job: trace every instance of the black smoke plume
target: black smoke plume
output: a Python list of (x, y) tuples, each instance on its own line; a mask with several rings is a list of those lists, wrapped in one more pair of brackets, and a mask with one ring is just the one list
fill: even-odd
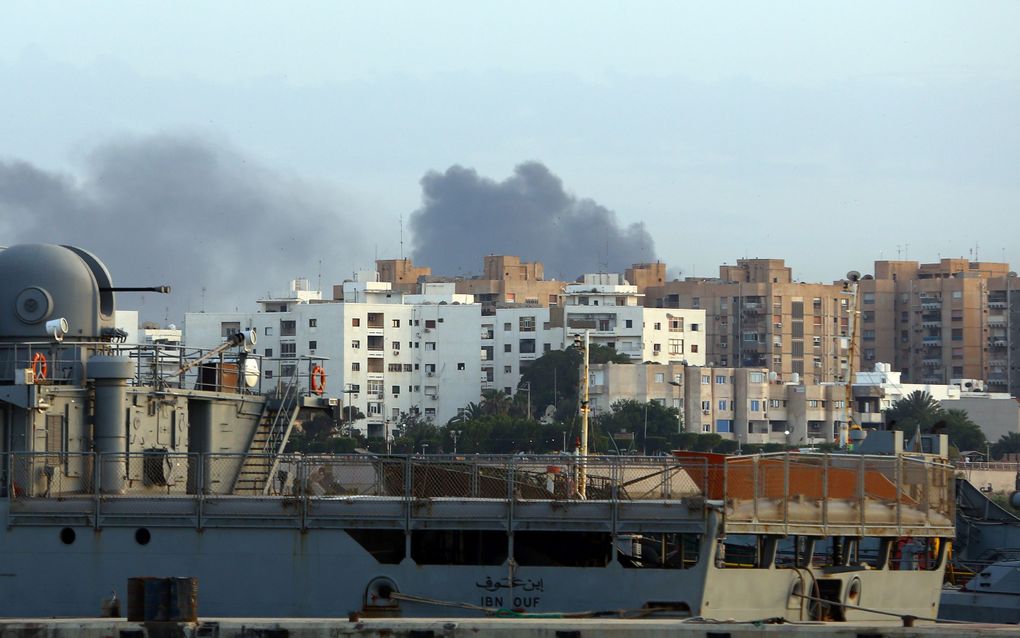
[(31, 242), (77, 245), (95, 253), (109, 268), (116, 286), (172, 285), (171, 295), (125, 293), (118, 297), (118, 308), (138, 309), (142, 319), (181, 322), (185, 311), (254, 311), (256, 298), (284, 291), (291, 279), (306, 275), (314, 288), (322, 259), (325, 289), (335, 279), (334, 258), (343, 254), (345, 264), (369, 255), (349, 256), (350, 248), (360, 245), (338, 198), (316, 186), (257, 165), (234, 150), (185, 136), (154, 136), (106, 144), (88, 154), (80, 177), (45, 170), (20, 160), (0, 161), (0, 245)]
[(544, 262), (546, 278), (573, 279), (586, 272), (621, 272), (632, 263), (655, 260), (654, 242), (641, 222), (621, 228), (614, 213), (590, 199), (579, 199), (565, 191), (561, 180), (540, 163), (528, 162), (517, 166), (512, 177), (500, 182), (481, 177), (472, 169), (454, 166), (442, 173), (430, 172), (422, 180), (423, 206), (410, 217), (415, 263), (432, 267), (433, 273), (447, 275), (480, 273), (484, 254), (517, 255), (528, 261)]

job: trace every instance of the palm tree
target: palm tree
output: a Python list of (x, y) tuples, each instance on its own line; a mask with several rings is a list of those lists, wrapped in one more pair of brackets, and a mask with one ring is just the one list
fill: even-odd
[(487, 415), (499, 416), (509, 414), (511, 403), (510, 398), (507, 394), (500, 390), (485, 390), (482, 394), (481, 408), (483, 413)]
[(911, 431), (918, 427), (924, 430), (928, 429), (937, 421), (944, 418), (944, 411), (940, 404), (928, 393), (923, 391), (914, 391), (909, 395), (895, 402), (886, 412), (885, 416), (887, 427), (893, 429)]
[(1002, 435), (999, 440), (992, 445), (991, 450), (991, 454), (994, 459), (1001, 459), (1004, 455), (1014, 453), (1020, 452), (1020, 433), (1013, 432)]

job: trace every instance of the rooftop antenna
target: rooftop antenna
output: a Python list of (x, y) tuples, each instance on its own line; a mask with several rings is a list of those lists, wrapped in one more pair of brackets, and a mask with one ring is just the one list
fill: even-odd
[(901, 261), (901, 246), (896, 244), (897, 261)]
[(205, 303), (206, 287), (202, 286), (201, 291), (202, 307), (201, 311), (203, 314), (206, 310)]
[(974, 261), (978, 262), (980, 261), (979, 254), (979, 244), (976, 240), (975, 244), (974, 255)]
[(402, 213), (399, 217), (400, 236), (400, 258), (402, 262), (404, 258), (403, 247), (403, 232)]
[(317, 290), (321, 292), (322, 288), (322, 261), (321, 257), (318, 261), (318, 271), (317, 286)]

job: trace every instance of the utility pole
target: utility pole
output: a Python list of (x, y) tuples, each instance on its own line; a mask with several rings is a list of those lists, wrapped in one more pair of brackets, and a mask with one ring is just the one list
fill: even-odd
[(583, 346), (583, 392), (581, 402), (581, 439), (580, 443), (577, 488), (580, 498), (586, 499), (586, 464), (588, 452), (589, 406), (589, 394), (590, 390), (589, 379), (589, 362), (590, 330), (585, 329), (583, 339), (579, 336), (575, 337), (575, 345)]

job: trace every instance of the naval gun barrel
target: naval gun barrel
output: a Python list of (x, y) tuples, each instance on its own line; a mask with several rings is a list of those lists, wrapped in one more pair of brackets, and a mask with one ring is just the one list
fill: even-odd
[(101, 287), (100, 292), (154, 292), (162, 294), (169, 294), (171, 291), (171, 287), (167, 285), (162, 286), (144, 287)]
[(230, 348), (242, 345), (248, 337), (245, 332), (238, 332), (229, 336), (227, 341), (219, 346), (183, 366), (176, 372), (170, 376), (181, 376), (192, 368)]

